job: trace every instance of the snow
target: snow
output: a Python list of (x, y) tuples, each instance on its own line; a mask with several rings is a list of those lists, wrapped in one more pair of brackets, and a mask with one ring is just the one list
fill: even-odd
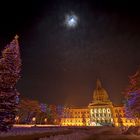
[(64, 135), (52, 136), (48, 138), (41, 138), (38, 140), (85, 140), (83, 139), (88, 138), (88, 135), (85, 133), (81, 132), (77, 132), (75, 133)]
[[(41, 127), (35, 127), (27, 128), (23, 127), (21, 128), (17, 127), (12, 129), (12, 130), (7, 133), (0, 133), (0, 137), (14, 136), (19, 135), (29, 135), (38, 133), (51, 132), (63, 132), (66, 130), (71, 130), (72, 133), (68, 134), (51, 136), (49, 137), (43, 137), (38, 140), (89, 140), (87, 139), (96, 140), (140, 140), (140, 135), (136, 135), (132, 133), (130, 134), (126, 134), (124, 133), (124, 129), (115, 127), (80, 127), (52, 127), (48, 126), (50, 127), (39, 128)], [(133, 129), (136, 130), (136, 127)], [(127, 128), (125, 131), (127, 132)]]
[(0, 137), (14, 136), (21, 135), (30, 135), (38, 133), (50, 132), (54, 132), (63, 131), (67, 130), (67, 128), (56, 128), (58, 127), (52, 128), (54, 127), (46, 128), (40, 128), (36, 127), (26, 128), (23, 127), (21, 128), (17, 127), (19, 128), (14, 128), (6, 133), (5, 132), (1, 132), (0, 135)]
[(140, 136), (136, 135), (126, 135), (122, 134), (122, 130), (121, 128), (105, 127), (97, 127), (87, 130), (81, 130), (73, 131), (73, 133), (72, 134), (62, 135), (53, 136), (44, 138), (40, 138), (39, 140), (86, 140), (90, 139), (99, 140), (127, 140), (125, 139), (130, 140), (140, 140)]
[(131, 126), (133, 127), (129, 127), (128, 130), (123, 133), (125, 134), (131, 134), (140, 135), (140, 126), (135, 127)]

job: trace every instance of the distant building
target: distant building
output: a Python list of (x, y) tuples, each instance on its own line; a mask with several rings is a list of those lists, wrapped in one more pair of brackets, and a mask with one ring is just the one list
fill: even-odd
[(65, 108), (61, 119), (61, 125), (68, 126), (102, 126), (106, 125), (115, 126), (135, 126), (139, 124), (139, 119), (137, 118), (126, 118), (126, 114), (124, 106), (117, 106), (113, 105), (109, 98), (107, 91), (102, 87), (100, 80), (97, 80), (96, 87), (96, 88), (93, 93), (93, 101), (90, 103), (89, 103), (88, 107), (82, 108)]

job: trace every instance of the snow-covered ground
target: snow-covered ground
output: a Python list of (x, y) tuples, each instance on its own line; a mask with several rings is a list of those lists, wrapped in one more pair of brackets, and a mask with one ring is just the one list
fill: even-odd
[(48, 127), (40, 128), (36, 127), (26, 128), (25, 127), (19, 128), (14, 128), (10, 131), (7, 133), (0, 133), (0, 137), (14, 136), (19, 135), (28, 135), (47, 132), (63, 132), (69, 130), (71, 131), (71, 133), (62, 135), (57, 135), (48, 137), (40, 137), (40, 139), (38, 140), (89, 140), (87, 139), (94, 140), (140, 140), (140, 135), (128, 134), (130, 135), (124, 135), (122, 129), (113, 127), (109, 127), (105, 126), (107, 127)]
[(48, 138), (47, 137), (45, 138), (41, 138), (38, 140), (89, 140), (87, 139), (93, 140), (91, 139), (96, 140), (140, 140), (140, 136), (136, 135), (126, 135), (122, 134), (122, 130), (120, 128), (106, 127), (99, 127), (97, 128), (98, 127), (87, 130), (81, 130), (73, 131), (73, 133), (65, 135), (52, 136)]
[(55, 132), (68, 130), (66, 129), (68, 128), (54, 127), (55, 128), (51, 127), (45, 128), (31, 127), (25, 127), (27, 128), (23, 127), (20, 127), (16, 128), (12, 128), (12, 130), (10, 130), (10, 131), (6, 133), (4, 132), (0, 133), (0, 137), (14, 136), (19, 135), (30, 135), (38, 133), (51, 132)]
[(82, 133), (72, 133), (74, 134), (64, 135), (52, 136), (48, 138), (41, 138), (38, 140), (90, 140), (88, 139), (93, 140), (140, 140), (140, 136), (134, 135), (116, 135), (118, 136), (114, 135), (103, 135), (91, 137), (88, 135), (86, 135)]
[(104, 127), (94, 127), (96, 128), (86, 129), (81, 129), (73, 128), (73, 133), (65, 135), (62, 135), (52, 136), (48, 138), (49, 137), (43, 138), (38, 139), (40, 140), (83, 140), (87, 139), (94, 134), (96, 135), (98, 134), (102, 134), (106, 132), (113, 134), (121, 134), (121, 133), (120, 129), (116, 128)]
[(48, 138), (41, 138), (38, 140), (83, 140), (87, 138), (88, 138), (88, 134), (87, 134), (83, 132), (76, 132), (71, 134), (65, 135), (52, 136)]

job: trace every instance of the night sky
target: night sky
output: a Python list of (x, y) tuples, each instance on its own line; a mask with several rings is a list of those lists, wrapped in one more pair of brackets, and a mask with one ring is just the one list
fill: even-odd
[[(123, 97), (122, 93), (128, 84), (128, 76), (133, 74), (140, 67), (140, 11), (138, 2), (134, 0), (121, 2), (117, 0), (113, 0), (113, 2), (106, 0), (90, 0), (92, 1), (84, 0), (38, 0), (17, 0), (19, 1), (11, 0), (12, 1), (5, 0), (4, 3), (0, 2), (0, 46), (1, 50), (5, 45), (11, 41), (15, 34), (19, 35), (19, 40), (21, 49), (22, 65), (22, 77), (18, 84), (17, 88), (21, 94), (21, 97), (25, 97), (49, 104), (70, 104), (76, 106), (87, 106), (92, 100), (92, 93), (95, 88), (95, 84), (97, 77), (101, 80), (104, 88), (108, 91), (111, 100), (116, 104), (121, 104)], [(72, 13), (78, 17), (78, 22), (76, 27), (72, 28), (67, 27), (64, 23), (66, 15), (70, 14)]]

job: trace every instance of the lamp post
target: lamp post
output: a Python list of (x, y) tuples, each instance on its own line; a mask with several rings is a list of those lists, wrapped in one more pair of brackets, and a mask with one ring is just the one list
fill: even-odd
[(16, 116), (15, 119), (16, 124), (20, 123), (19, 122), (19, 116)]
[(33, 117), (32, 119), (32, 123), (35, 124), (36, 122), (36, 117)]
[(45, 124), (47, 124), (47, 118), (44, 119)]

